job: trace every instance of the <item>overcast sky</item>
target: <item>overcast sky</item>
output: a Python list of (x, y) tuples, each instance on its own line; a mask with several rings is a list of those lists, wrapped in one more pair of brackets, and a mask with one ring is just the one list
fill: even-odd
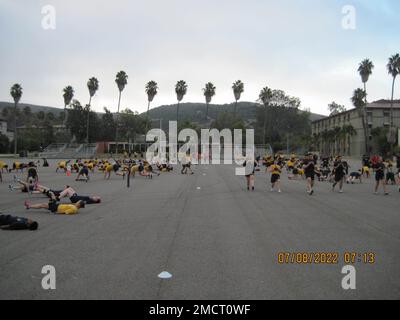
[[(84, 104), (88, 102), (87, 80), (93, 76), (98, 78), (101, 87), (92, 102), (92, 107), (100, 112), (105, 105), (114, 112), (117, 108), (118, 90), (114, 81), (116, 72), (123, 70), (129, 75), (128, 84), (122, 96), (122, 108), (128, 107), (139, 112), (146, 110), (147, 101), (143, 86), (150, 80), (157, 80), (160, 90), (152, 106), (175, 103), (174, 84), (180, 79), (186, 80), (189, 87), (185, 102), (203, 102), (202, 87), (211, 80), (217, 88), (214, 103), (230, 103), (233, 99), (231, 84), (239, 79), (246, 83), (242, 101), (255, 101), (261, 88), (265, 86), (282, 90), (301, 99), (303, 108), (310, 108), (313, 112), (327, 114), (327, 103), (334, 101), (350, 107), (350, 98), (354, 89), (362, 85), (356, 70), (360, 61), (368, 57), (375, 63), (375, 70), (368, 84), (369, 100), (391, 97), (391, 79), (385, 70), (388, 57), (400, 51), (400, 0), (278, 0), (145, 0), (84, 0), (0, 0), (0, 101), (10, 101), (9, 91), (12, 84), (20, 83), (25, 91), (21, 102), (59, 107), (63, 107), (62, 88), (71, 84), (75, 90), (75, 97)], [(342, 7), (351, 4), (356, 10), (356, 30), (347, 30), (342, 27)], [(56, 15), (56, 28), (47, 30), (42, 27), (43, 18), (42, 9), (44, 5), (53, 5)], [(400, 84), (396, 91), (396, 98), (400, 97)]]

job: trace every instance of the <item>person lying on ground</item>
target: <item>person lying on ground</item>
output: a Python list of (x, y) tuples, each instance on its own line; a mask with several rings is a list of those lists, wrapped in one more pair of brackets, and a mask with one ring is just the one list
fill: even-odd
[(353, 184), (358, 180), (361, 185), (362, 181), (362, 170), (357, 171), (359, 172), (351, 172), (347, 179), (347, 183), (349, 184), (349, 183)]
[(72, 204), (60, 204), (56, 201), (54, 197), (53, 196), (54, 199), (49, 201), (48, 203), (44, 203), (32, 204), (28, 201), (26, 200), (24, 203), (25, 208), (28, 209), (45, 209), (55, 214), (64, 214), (68, 215), (77, 214), (79, 209), (85, 207), (85, 202), (81, 200), (76, 203)]
[(37, 222), (30, 219), (24, 218), (9, 215), (1, 214), (0, 212), (0, 229), (5, 230), (37, 230), (39, 226)]
[(101, 198), (97, 196), (79, 196), (75, 190), (71, 187), (67, 186), (57, 197), (57, 200), (67, 197), (70, 199), (71, 203), (76, 203), (80, 201), (86, 202), (84, 203), (86, 204), (96, 204), (101, 202)]

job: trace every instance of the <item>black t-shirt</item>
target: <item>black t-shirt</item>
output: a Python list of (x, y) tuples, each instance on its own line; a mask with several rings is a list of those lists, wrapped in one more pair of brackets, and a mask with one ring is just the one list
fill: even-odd
[(344, 175), (345, 169), (344, 163), (340, 161), (336, 161), (334, 164), (335, 171), (335, 175), (340, 176), (340, 175)]
[(314, 175), (315, 173), (315, 166), (314, 161), (310, 160), (312, 161), (307, 160), (304, 162), (305, 168), (304, 170), (306, 175)]
[(8, 229), (11, 230), (22, 230), (27, 229), (29, 228), (28, 219), (24, 218), (16, 217), (14, 217), (10, 215), (0, 215), (0, 226), (4, 226), (8, 225), (9, 226)]
[(374, 168), (376, 172), (376, 174), (381, 175), (383, 175), (384, 174), (385, 166), (383, 163), (377, 163), (374, 167)]

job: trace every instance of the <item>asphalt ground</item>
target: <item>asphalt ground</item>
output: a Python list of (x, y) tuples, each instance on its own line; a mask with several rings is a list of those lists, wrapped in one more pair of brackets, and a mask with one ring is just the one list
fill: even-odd
[[(55, 173), (55, 161), (50, 160), (50, 168), (39, 168), (40, 183), (58, 190), (66, 184), (73, 186), (81, 195), (97, 195), (102, 197), (102, 204), (88, 206), (73, 216), (55, 215), (43, 210), (26, 210), (22, 204), (26, 198), (35, 203), (48, 201), (41, 195), (31, 195), (8, 190), (8, 184), (13, 178), (13, 174), (3, 174), (3, 181), (0, 185), (0, 212), (31, 218), (39, 222), (39, 231), (0, 231), (0, 299), (263, 299), (400, 299), (400, 194), (397, 187), (389, 186), (390, 196), (373, 195), (373, 177), (360, 185), (345, 185), (343, 194), (333, 193), (328, 182), (317, 182), (314, 196), (307, 195), (305, 180), (289, 181), (286, 174), (282, 174), (282, 193), (270, 192), (270, 174), (257, 171), (255, 192), (247, 191), (244, 177), (235, 176), (235, 166), (207, 165), (194, 166), (195, 175), (181, 175), (178, 168), (150, 179), (138, 176), (131, 180), (131, 188), (126, 188), (126, 180), (114, 175), (106, 182), (100, 172), (93, 173), (88, 183), (74, 181), (75, 174), (68, 178), (63, 172)], [(296, 253), (338, 253), (338, 263), (278, 263), (279, 252)], [(356, 290), (343, 290), (341, 283), (344, 276), (341, 272), (346, 263), (344, 256), (346, 252), (358, 253), (353, 265), (356, 271)], [(44, 265), (53, 265), (56, 271), (56, 290), (43, 290), (41, 283), (44, 276), (41, 272)], [(375, 253), (374, 264), (358, 262), (364, 253)], [(169, 279), (160, 279), (157, 275), (166, 270), (173, 276)]]

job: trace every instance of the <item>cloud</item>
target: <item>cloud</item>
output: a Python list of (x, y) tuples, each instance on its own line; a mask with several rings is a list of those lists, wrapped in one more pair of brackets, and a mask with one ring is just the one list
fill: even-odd
[[(117, 103), (117, 89), (114, 81), (116, 72), (123, 70), (129, 74), (129, 82), (123, 94), (122, 105), (140, 111), (146, 110), (145, 83), (150, 80), (158, 81), (160, 91), (153, 105), (175, 103), (174, 86), (177, 80), (184, 79), (190, 86), (185, 101), (203, 101), (202, 88), (206, 82), (213, 81), (217, 88), (216, 103), (228, 103), (233, 100), (231, 83), (239, 78), (246, 83), (242, 100), (255, 101), (261, 88), (265, 86), (282, 89), (301, 98), (305, 107), (310, 107), (314, 112), (325, 113), (327, 104), (333, 100), (348, 104), (353, 89), (360, 85), (356, 70), (359, 61), (368, 56), (379, 66), (385, 64), (387, 57), (398, 50), (399, 37), (392, 25), (391, 17), (399, 10), (396, 0), (370, 5), (371, 1), (356, 0), (359, 25), (355, 32), (346, 32), (340, 27), (342, 6), (348, 1), (337, 0), (333, 2), (312, 0), (289, 1), (255, 0), (246, 1), (210, 0), (131, 1), (125, 0), (107, 1), (49, 0), (24, 3), (9, 0), (1, 2), (0, 21), (0, 35), (6, 45), (6, 50), (1, 50), (0, 100), (9, 100), (9, 88), (15, 82), (21, 82), (25, 90), (23, 100), (38, 104), (62, 106), (61, 88), (69, 84), (75, 88), (77, 98), (84, 104), (88, 98), (86, 83), (89, 77), (96, 76), (100, 82), (100, 88), (93, 102), (94, 109), (101, 110), (104, 105), (115, 111)], [(370, 85), (371, 97), (386, 97), (386, 73), (383, 67), (377, 67)], [(57, 30), (45, 32), (41, 27), (41, 7), (48, 4), (55, 6), (57, 15)], [(371, 31), (366, 22), (372, 22), (380, 27)]]

